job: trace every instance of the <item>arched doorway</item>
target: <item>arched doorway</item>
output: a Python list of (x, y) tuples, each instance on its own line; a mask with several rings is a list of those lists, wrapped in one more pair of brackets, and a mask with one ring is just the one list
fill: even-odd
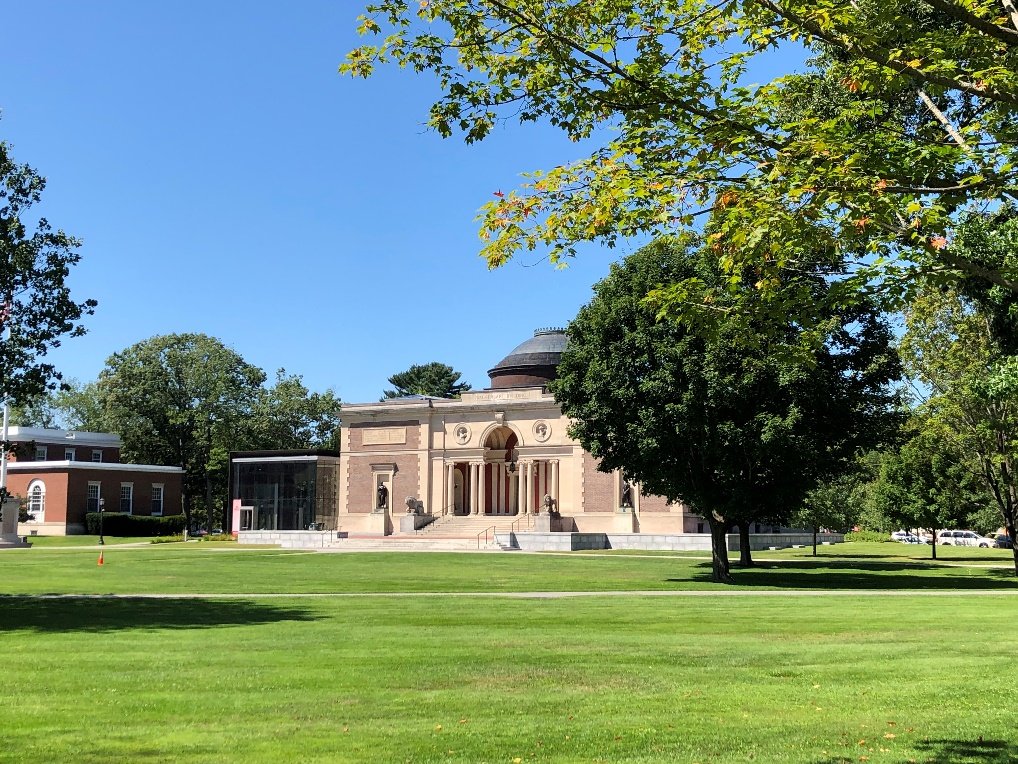
[(519, 498), (519, 480), (514, 468), (515, 464), (514, 453), (519, 440), (516, 434), (510, 427), (499, 426), (489, 432), (484, 442), (483, 493), (481, 504), (485, 515), (514, 515), (518, 513)]

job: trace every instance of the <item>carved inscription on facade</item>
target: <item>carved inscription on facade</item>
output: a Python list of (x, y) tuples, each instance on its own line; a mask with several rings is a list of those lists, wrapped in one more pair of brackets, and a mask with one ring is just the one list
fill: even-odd
[(362, 431), (362, 444), (366, 446), (371, 445), (401, 445), (406, 444), (407, 440), (406, 427), (387, 427), (383, 428), (364, 428)]
[(485, 402), (499, 402), (519, 400), (532, 400), (539, 397), (540, 390), (536, 394), (524, 391), (512, 391), (502, 392), (497, 392), (472, 394), (469, 399), (470, 401)]

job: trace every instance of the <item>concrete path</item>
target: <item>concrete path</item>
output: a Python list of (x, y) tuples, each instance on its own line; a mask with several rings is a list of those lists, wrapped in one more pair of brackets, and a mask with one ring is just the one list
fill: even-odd
[(71, 600), (160, 599), (209, 600), (232, 599), (313, 599), (336, 598), (426, 598), (471, 597), (521, 599), (557, 599), (587, 597), (757, 597), (856, 596), (947, 597), (1018, 596), (1018, 589), (982, 590), (913, 590), (891, 589), (841, 590), (784, 590), (719, 589), (715, 590), (661, 590), (578, 591), (480, 592), (396, 592), (360, 593), (182, 593), (178, 594), (158, 593), (151, 594), (135, 593), (113, 594), (0, 594), (0, 602), (6, 599)]

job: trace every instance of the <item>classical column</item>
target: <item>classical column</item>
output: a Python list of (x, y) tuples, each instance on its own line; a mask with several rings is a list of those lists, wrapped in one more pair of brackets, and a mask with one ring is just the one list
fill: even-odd
[(471, 514), (476, 515), (478, 514), (479, 501), (481, 494), (479, 485), (481, 476), (481, 472), (480, 468), (484, 466), (473, 462), (470, 466), (471, 470)]
[(519, 477), (514, 473), (510, 473), (508, 478), (509, 484), (509, 491), (508, 498), (509, 504), (506, 510), (515, 516), (519, 511), (519, 504), (518, 500), (519, 490)]
[(550, 494), (555, 503), (553, 508), (558, 509), (558, 490), (559, 468), (559, 460), (553, 460), (550, 462), (551, 472), (551, 479)]
[(454, 514), (455, 510), (455, 463), (449, 463), (446, 468), (446, 497), (442, 514)]
[(534, 483), (536, 468), (534, 461), (528, 461), (526, 467), (527, 475), (526, 486), (527, 490), (524, 498), (525, 514), (531, 514), (533, 507)]

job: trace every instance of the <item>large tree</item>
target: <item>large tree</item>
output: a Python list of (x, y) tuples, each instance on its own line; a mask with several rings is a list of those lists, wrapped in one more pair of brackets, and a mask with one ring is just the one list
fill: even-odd
[(879, 476), (874, 487), (874, 502), (876, 507), (899, 527), (927, 530), (931, 537), (931, 557), (937, 559), (936, 541), (939, 530), (965, 524), (968, 518), (990, 499), (964, 454), (940, 431), (940, 423), (918, 415), (909, 426), (911, 436), (897, 451), (889, 453), (882, 462)]
[(311, 392), (304, 384), (300, 375), (288, 375), (284, 369), (278, 369), (275, 384), (262, 393), (252, 411), (250, 445), (268, 449), (338, 449), (337, 436), (340, 424), (341, 401), (330, 389), (323, 393)]
[[(551, 3), (541, 0), (375, 0), (361, 19), (360, 32), (383, 37), (349, 53), (340, 71), (363, 77), (385, 62), (436, 74), (442, 95), (431, 109), (429, 126), (444, 136), (461, 133), (468, 143), (483, 139), (500, 123), (543, 121), (594, 147), (589, 156), (527, 175), (521, 190), (497, 194), (482, 215), (483, 255), (496, 268), (522, 249), (549, 248), (552, 260), (575, 253), (577, 244), (688, 229), (697, 225), (697, 216), (713, 210), (719, 223), (714, 244), (719, 263), (736, 281), (751, 264), (757, 290), (786, 297), (811, 320), (804, 296), (783, 288), (804, 257), (820, 249), (834, 253), (831, 273), (847, 285), (838, 299), (878, 290), (896, 296), (907, 294), (917, 274), (974, 275), (1014, 291), (1018, 271), (975, 263), (953, 247), (948, 232), (961, 205), (973, 200), (998, 200), (1018, 194), (1018, 13), (1012, 0), (571, 0)], [(660, 294), (663, 304), (684, 314), (710, 309), (727, 280), (706, 291), (699, 283), (679, 283)], [(766, 71), (783, 59), (786, 71), (768, 82), (753, 85), (760, 56)], [(860, 245), (872, 256), (859, 258)]]
[[(693, 278), (709, 283), (725, 278), (712, 255), (690, 239), (656, 241), (614, 266), (568, 328), (569, 342), (552, 389), (571, 423), (570, 431), (600, 462), (601, 470), (621, 470), (646, 492), (685, 502), (708, 520), (712, 531), (714, 580), (730, 580), (725, 532), (739, 520), (769, 519), (786, 515), (820, 479), (833, 476), (850, 466), (856, 450), (881, 442), (896, 421), (889, 384), (900, 374), (897, 358), (889, 346), (890, 330), (874, 309), (857, 309), (829, 315), (822, 334), (788, 323), (746, 336), (742, 321), (725, 322), (725, 305), (718, 305), (718, 328), (708, 339), (677, 322), (661, 321), (643, 298), (654, 285)], [(827, 288), (824, 279), (802, 275), (813, 291)]]
[[(906, 329), (902, 339), (902, 349), (906, 367), (916, 383), (915, 392), (925, 413), (940, 423), (942, 435), (976, 467), (998, 511), (1008, 536), (1014, 541), (1018, 535), (1018, 356), (1008, 354), (997, 339), (1002, 331), (1004, 347), (1011, 344), (1008, 311), (995, 315), (989, 295), (982, 304), (951, 289), (945, 290), (929, 284), (911, 303), (905, 313)], [(1014, 566), (1018, 576), (1018, 550), (1014, 550)]]
[(245, 362), (241, 356), (216, 339), (202, 334), (177, 334), (151, 337), (109, 357), (96, 385), (104, 424), (122, 437), (127, 460), (179, 466), (187, 471), (183, 493), (184, 511), (191, 525), (194, 498), (204, 496), (206, 522), (212, 522), (216, 515), (216, 496), (224, 489), (227, 452), (242, 439), (263, 389), (264, 371)]
[(448, 365), (436, 361), (421, 365), (412, 365), (408, 370), (395, 374), (387, 379), (394, 389), (384, 390), (381, 400), (412, 395), (422, 395), (443, 398), (458, 398), (463, 392), (471, 390), (471, 385), (459, 381), (461, 374)]
[(0, 332), (11, 332), (0, 344), (0, 398), (5, 397), (19, 404), (29, 405), (48, 389), (54, 388), (61, 377), (54, 366), (44, 360), (49, 350), (60, 345), (63, 338), (84, 334), (84, 327), (78, 322), (84, 315), (93, 313), (95, 300), (73, 301), (66, 281), (71, 268), (80, 261), (80, 241), (60, 230), (54, 231), (46, 219), (33, 216), (32, 209), (41, 199), (47, 181), (28, 165), (17, 164), (10, 155), (8, 145), (0, 140)]

